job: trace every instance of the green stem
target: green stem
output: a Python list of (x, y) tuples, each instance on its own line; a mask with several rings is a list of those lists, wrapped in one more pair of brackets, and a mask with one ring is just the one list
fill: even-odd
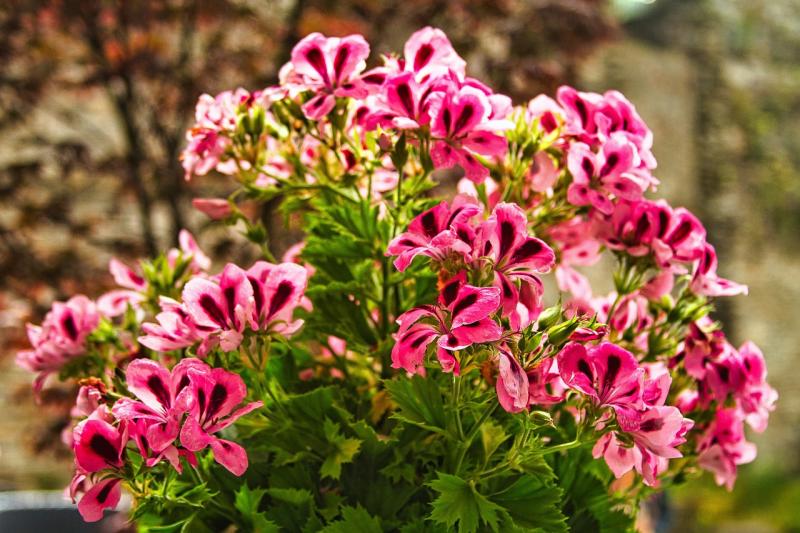
[(461, 447), (459, 451), (459, 455), (456, 462), (454, 472), (457, 476), (460, 470), (468, 449), (471, 447), (472, 441), (484, 423), (492, 414), (495, 411), (499, 404), (498, 402), (494, 402), (491, 406), (485, 410), (481, 417), (476, 422), (466, 437), (461, 443)]

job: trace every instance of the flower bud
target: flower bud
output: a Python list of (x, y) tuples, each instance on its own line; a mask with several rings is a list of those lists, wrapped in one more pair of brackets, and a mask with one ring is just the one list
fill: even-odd
[(232, 214), (232, 208), (227, 200), (219, 198), (197, 198), (192, 200), (193, 207), (206, 215), (213, 220), (220, 220), (226, 218)]

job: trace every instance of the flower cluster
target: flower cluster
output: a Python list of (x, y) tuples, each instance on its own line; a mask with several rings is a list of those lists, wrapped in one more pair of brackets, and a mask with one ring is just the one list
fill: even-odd
[(197, 276), (188, 281), (183, 288), (182, 303), (162, 296), (160, 301), (161, 312), (156, 315), (157, 323), (146, 323), (141, 326), (145, 334), (138, 339), (141, 344), (157, 351), (167, 352), (191, 346), (199, 342), (197, 354), (202, 357), (218, 345), (226, 352), (234, 350), (241, 344), (246, 329), (256, 332), (275, 332), (285, 336), (290, 335), (302, 325), (302, 320), (292, 320), (293, 310), (300, 304), (306, 284), (307, 270), (301, 266), (293, 263), (271, 264), (260, 260), (246, 271), (232, 263), (227, 264), (221, 274), (212, 278)]
[(95, 521), (101, 519), (103, 508), (115, 508), (120, 498), (122, 481), (130, 478), (129, 463), (125, 455), (129, 443), (133, 443), (146, 466), (151, 468), (164, 459), (178, 472), (182, 471), (181, 457), (193, 467), (197, 466), (196, 452), (210, 448), (216, 461), (236, 476), (241, 476), (249, 466), (246, 451), (238, 444), (215, 435), (243, 416), (261, 406), (261, 401), (252, 402), (240, 407), (246, 396), (246, 386), (239, 376), (220, 368), (213, 368), (194, 358), (180, 360), (171, 371), (152, 360), (136, 359), (127, 366), (125, 386), (136, 398), (122, 397), (110, 408), (98, 400), (105, 395), (100, 389), (81, 390), (80, 396), (92, 398), (85, 410), (93, 403), (94, 408), (73, 430), (72, 444), (75, 455), (76, 472), (69, 489), (73, 500), (82, 493), (77, 507), (86, 521)]
[[(246, 269), (229, 262), (217, 275), (191, 235), (182, 231), (179, 249), (132, 269), (115, 258), (109, 268), (119, 287), (93, 302), (82, 295), (54, 305), (41, 326), (28, 326), (32, 349), (19, 352), (19, 364), (36, 373), (37, 390), (48, 374), (77, 379), (76, 426), (66, 439), (75, 451), (76, 475), (69, 490), (87, 521), (118, 503), (123, 484), (134, 494), (138, 515), (156, 516), (167, 527), (196, 525), (206, 530), (315, 530), (357, 519), (400, 529), (420, 523), (419, 508), (432, 507), (428, 520), (448, 528), (538, 529), (539, 511), (549, 524), (567, 524), (569, 509), (589, 498), (608, 504), (586, 507), (597, 524), (649, 491), (697, 467), (711, 471), (719, 484), (732, 488), (739, 467), (756, 457), (744, 427), (764, 432), (778, 395), (766, 380), (765, 358), (752, 342), (734, 349), (711, 316), (714, 298), (746, 293), (746, 287), (719, 276), (717, 255), (701, 222), (688, 210), (649, 197), (656, 187), (653, 135), (632, 104), (619, 92), (587, 93), (561, 86), (554, 98), (540, 95), (521, 107), (467, 74), (467, 66), (441, 30), (424, 27), (409, 38), (400, 54), (388, 54), (369, 70), (370, 45), (360, 34), (331, 38), (315, 32), (296, 44), (276, 86), (253, 92), (242, 89), (201, 96), (182, 160), (187, 179), (214, 171), (230, 176), (237, 187), (228, 197), (195, 199), (196, 209), (241, 231), (264, 258)], [(300, 222), (307, 235), (276, 262), (267, 230), (251, 204), (276, 201), (288, 220)], [(534, 517), (514, 511), (542, 503), (522, 489), (538, 474), (518, 467), (531, 458), (557, 489)], [(597, 294), (584, 270), (596, 265), (605, 253), (616, 262), (612, 293)], [(560, 485), (561, 474), (583, 469), (572, 462), (602, 459), (608, 465), (591, 471), (600, 488)], [(442, 168), (464, 173), (453, 200), (430, 200)], [(415, 505), (374, 506), (363, 497), (381, 486), (415, 497)], [(221, 469), (242, 476), (255, 450), (266, 466), (233, 489)], [(472, 514), (455, 505), (464, 487), (477, 508)], [(232, 425), (266, 401), (264, 416)]]

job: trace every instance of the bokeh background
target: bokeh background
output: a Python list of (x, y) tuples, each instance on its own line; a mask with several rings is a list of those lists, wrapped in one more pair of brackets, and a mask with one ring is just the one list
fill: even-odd
[(231, 258), (247, 253), (241, 242), (191, 210), (190, 198), (228, 192), (228, 183), (212, 175), (186, 184), (178, 159), (197, 96), (239, 86), (255, 90), (274, 82), (294, 43), (312, 30), (334, 35), (363, 32), (377, 53), (398, 50), (411, 33), (425, 24), (442, 27), (468, 62), (470, 73), (521, 103), (542, 92), (552, 95), (561, 82), (600, 92), (613, 87), (625, 92), (654, 131), (661, 191), (673, 204), (689, 207), (706, 223), (720, 256), (722, 275), (750, 285), (751, 295), (720, 302), (718, 313), (735, 345), (752, 338), (766, 352), (771, 382), (782, 396), (765, 435), (751, 435), (761, 452), (756, 463), (742, 467), (734, 494), (715, 488), (709, 478), (669, 492), (669, 531), (752, 532), (800, 531), (800, 323), (800, 43), (800, 0), (345, 0), (208, 0), (198, 1), (4, 0), (0, 6), (0, 490), (61, 488), (70, 472), (69, 457), (58, 443), (74, 391), (53, 388), (38, 407), (30, 396), (30, 376), (14, 366), (14, 352), (25, 344), (23, 322), (38, 322), (52, 301), (81, 291), (95, 296), (112, 283), (106, 267), (112, 255), (131, 260), (172, 246), (179, 228), (189, 227), (212, 256)]

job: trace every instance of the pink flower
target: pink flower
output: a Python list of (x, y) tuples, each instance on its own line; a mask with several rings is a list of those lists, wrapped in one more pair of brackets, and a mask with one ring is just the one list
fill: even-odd
[[(157, 323), (142, 323), (142, 330), (145, 335), (139, 337), (138, 341), (143, 345), (155, 351), (166, 352), (182, 349), (192, 345), (206, 338), (215, 328), (197, 325), (192, 317), (183, 305), (176, 301), (166, 297), (161, 296), (159, 301), (162, 311), (155, 316)], [(198, 351), (198, 355), (205, 356), (208, 347), (202, 346)]]
[(140, 420), (147, 420), (152, 422), (135, 427), (134, 433), (143, 431), (149, 448), (158, 453), (165, 451), (178, 436), (182, 414), (187, 411), (189, 403), (189, 370), (204, 365), (196, 359), (188, 358), (180, 361), (171, 372), (154, 361), (146, 359), (138, 359), (131, 362), (126, 369), (126, 387), (137, 397), (139, 401), (126, 398), (119, 399), (113, 408), (113, 413), (118, 419), (133, 422)]
[(437, 357), (444, 370), (458, 374), (460, 370), (457, 361), (451, 352), (459, 350), (476, 343), (497, 341), (502, 336), (502, 329), (490, 316), (500, 306), (500, 290), (494, 287), (480, 288), (465, 284), (466, 276), (463, 272), (447, 282), (441, 290), (438, 306), (424, 306), (413, 309), (400, 316), (397, 320), (400, 327), (395, 337), (396, 343), (392, 351), (392, 368), (404, 368), (408, 373), (417, 373), (422, 366), (426, 350), (430, 343), (437, 339)]
[(642, 393), (644, 373), (631, 353), (616, 345), (605, 342), (587, 349), (581, 344), (571, 342), (564, 347), (558, 357), (558, 365), (562, 379), (571, 388), (575, 389), (592, 398), (598, 406), (616, 406), (637, 409), (643, 408)]
[(272, 265), (260, 260), (247, 271), (247, 278), (253, 290), (253, 302), (251, 326), (255, 331), (271, 331), (287, 336), (297, 331), (304, 322), (300, 320), (293, 320), (292, 316), (295, 308), (303, 303), (304, 294), (309, 274), (307, 268), (295, 263), (286, 262), (278, 265)]
[(128, 427), (131, 438), (135, 442), (139, 452), (144, 460), (146, 466), (152, 467), (165, 458), (178, 473), (182, 473), (181, 457), (185, 457), (191, 466), (197, 466), (197, 461), (194, 454), (184, 449), (179, 449), (171, 443), (160, 450), (155, 450), (152, 443), (147, 437), (153, 433), (152, 427), (159, 424), (158, 421), (148, 418), (137, 418), (128, 423)]
[(41, 326), (27, 324), (27, 334), (33, 349), (18, 352), (16, 359), (17, 364), (29, 371), (38, 373), (34, 383), (34, 389), (38, 392), (49, 374), (58, 371), (68, 361), (85, 353), (87, 336), (99, 325), (99, 316), (95, 303), (82, 295), (76, 295), (66, 302), (55, 302), (45, 317)]
[(767, 428), (769, 413), (775, 409), (775, 403), (778, 398), (778, 394), (766, 381), (767, 372), (766, 365), (762, 352), (754, 343), (747, 341), (737, 350), (743, 371), (744, 381), (743, 386), (735, 393), (741, 410), (745, 415), (746, 422), (757, 432), (762, 432)]
[(545, 95), (539, 95), (530, 101), (526, 110), (526, 117), (529, 122), (539, 120), (539, 127), (547, 133), (551, 133), (559, 128), (566, 120), (565, 110), (553, 99)]
[(231, 215), (233, 211), (228, 200), (220, 198), (194, 198), (192, 202), (193, 207), (213, 220), (219, 220), (224, 219)]
[(529, 404), (550, 405), (562, 402), (568, 387), (561, 378), (558, 366), (557, 359), (553, 357), (549, 357), (544, 359), (538, 364), (527, 372), (529, 387)]
[(516, 413), (521, 411), (527, 408), (529, 401), (529, 384), (528, 377), (519, 362), (512, 354), (505, 350), (500, 350), (499, 354), (498, 365), (499, 372), (496, 384), (496, 389), (499, 401), (501, 405), (507, 412)]
[(452, 255), (463, 257), (470, 253), (475, 232), (466, 222), (482, 212), (482, 208), (473, 197), (459, 195), (453, 201), (451, 206), (443, 202), (419, 215), (411, 223), (407, 231), (397, 236), (390, 242), (386, 252), (386, 256), (398, 256), (394, 263), (398, 270), (403, 271), (410, 265), (413, 258), (419, 255), (427, 256), (442, 262)]
[(465, 73), (466, 62), (458, 54), (443, 31), (437, 28), (425, 27), (413, 33), (404, 46), (404, 70), (414, 73), (416, 80), (423, 81), (430, 77), (441, 76), (452, 71), (463, 77)]
[(748, 290), (747, 286), (722, 278), (717, 275), (717, 257), (714, 247), (705, 242), (698, 259), (696, 262), (690, 288), (697, 294), (711, 297), (728, 296), (732, 296), (740, 294), (747, 294)]
[(248, 466), (248, 459), (244, 448), (236, 443), (218, 438), (214, 434), (233, 424), (239, 418), (264, 405), (261, 401), (251, 402), (237, 409), (246, 397), (246, 388), (241, 376), (220, 368), (211, 368), (198, 360), (194, 360), (187, 372), (189, 382), (187, 386), (189, 406), (188, 415), (180, 434), (181, 445), (188, 450), (194, 452), (210, 447), (216, 461), (235, 475), (242, 476)]
[(593, 457), (598, 458), (602, 455), (617, 479), (624, 474), (634, 468), (643, 476), (644, 483), (649, 486), (658, 486), (658, 474), (666, 470), (668, 459), (683, 457), (675, 447), (685, 442), (684, 434), (692, 427), (693, 421), (684, 418), (676, 407), (661, 406), (648, 408), (640, 412), (625, 409), (617, 410), (617, 418), (621, 431), (627, 434), (633, 441), (633, 446), (629, 447), (623, 444), (614, 432), (608, 433), (599, 439), (593, 450)]
[(315, 96), (303, 105), (303, 113), (312, 120), (319, 120), (330, 112), (335, 105), (335, 98), (348, 96), (365, 97), (368, 91), (364, 83), (358, 76), (365, 67), (365, 61), (369, 54), (369, 45), (361, 35), (350, 35), (342, 38), (326, 37), (319, 33), (312, 33), (300, 41), (294, 48), (291, 55), (291, 64), (295, 74), (306, 88), (314, 92)]
[(714, 421), (698, 444), (697, 452), (699, 452), (698, 463), (700, 467), (713, 473), (717, 484), (726, 486), (727, 490), (732, 490), (737, 476), (737, 466), (751, 462), (755, 459), (757, 453), (755, 445), (745, 440), (742, 418), (737, 414), (735, 409), (720, 409), (717, 413)]
[(493, 109), (491, 100), (484, 91), (469, 85), (457, 86), (457, 82), (453, 82), (453, 86), (449, 89), (431, 96), (431, 130), (434, 140), (430, 155), (435, 168), (451, 168), (458, 165), (464, 169), (466, 177), (477, 183), (481, 183), (489, 174), (489, 170), (475, 158), (475, 154), (486, 156), (503, 156), (507, 150), (507, 139), (497, 132), (508, 128), (511, 124), (502, 117), (492, 118)]
[(121, 498), (121, 479), (112, 475), (100, 477), (77, 472), (70, 486), (70, 494), (74, 503), (77, 495), (82, 494), (77, 506), (78, 510), (85, 522), (95, 522), (103, 519), (103, 509), (115, 509)]
[(121, 431), (100, 417), (90, 416), (75, 427), (73, 431), (73, 448), (77, 464), (87, 473), (92, 473), (107, 469), (119, 468), (123, 466), (123, 452), (128, 439), (126, 430)]
[(541, 299), (543, 291), (542, 283), (537, 274), (548, 272), (555, 262), (555, 256), (553, 250), (541, 240), (528, 235), (526, 214), (515, 204), (499, 203), (488, 219), (481, 225), (476, 239), (474, 256), (491, 258), (494, 266), (494, 283), (502, 292), (502, 316), (510, 317), (512, 328), (516, 330), (527, 326), (537, 318), (542, 308)]

